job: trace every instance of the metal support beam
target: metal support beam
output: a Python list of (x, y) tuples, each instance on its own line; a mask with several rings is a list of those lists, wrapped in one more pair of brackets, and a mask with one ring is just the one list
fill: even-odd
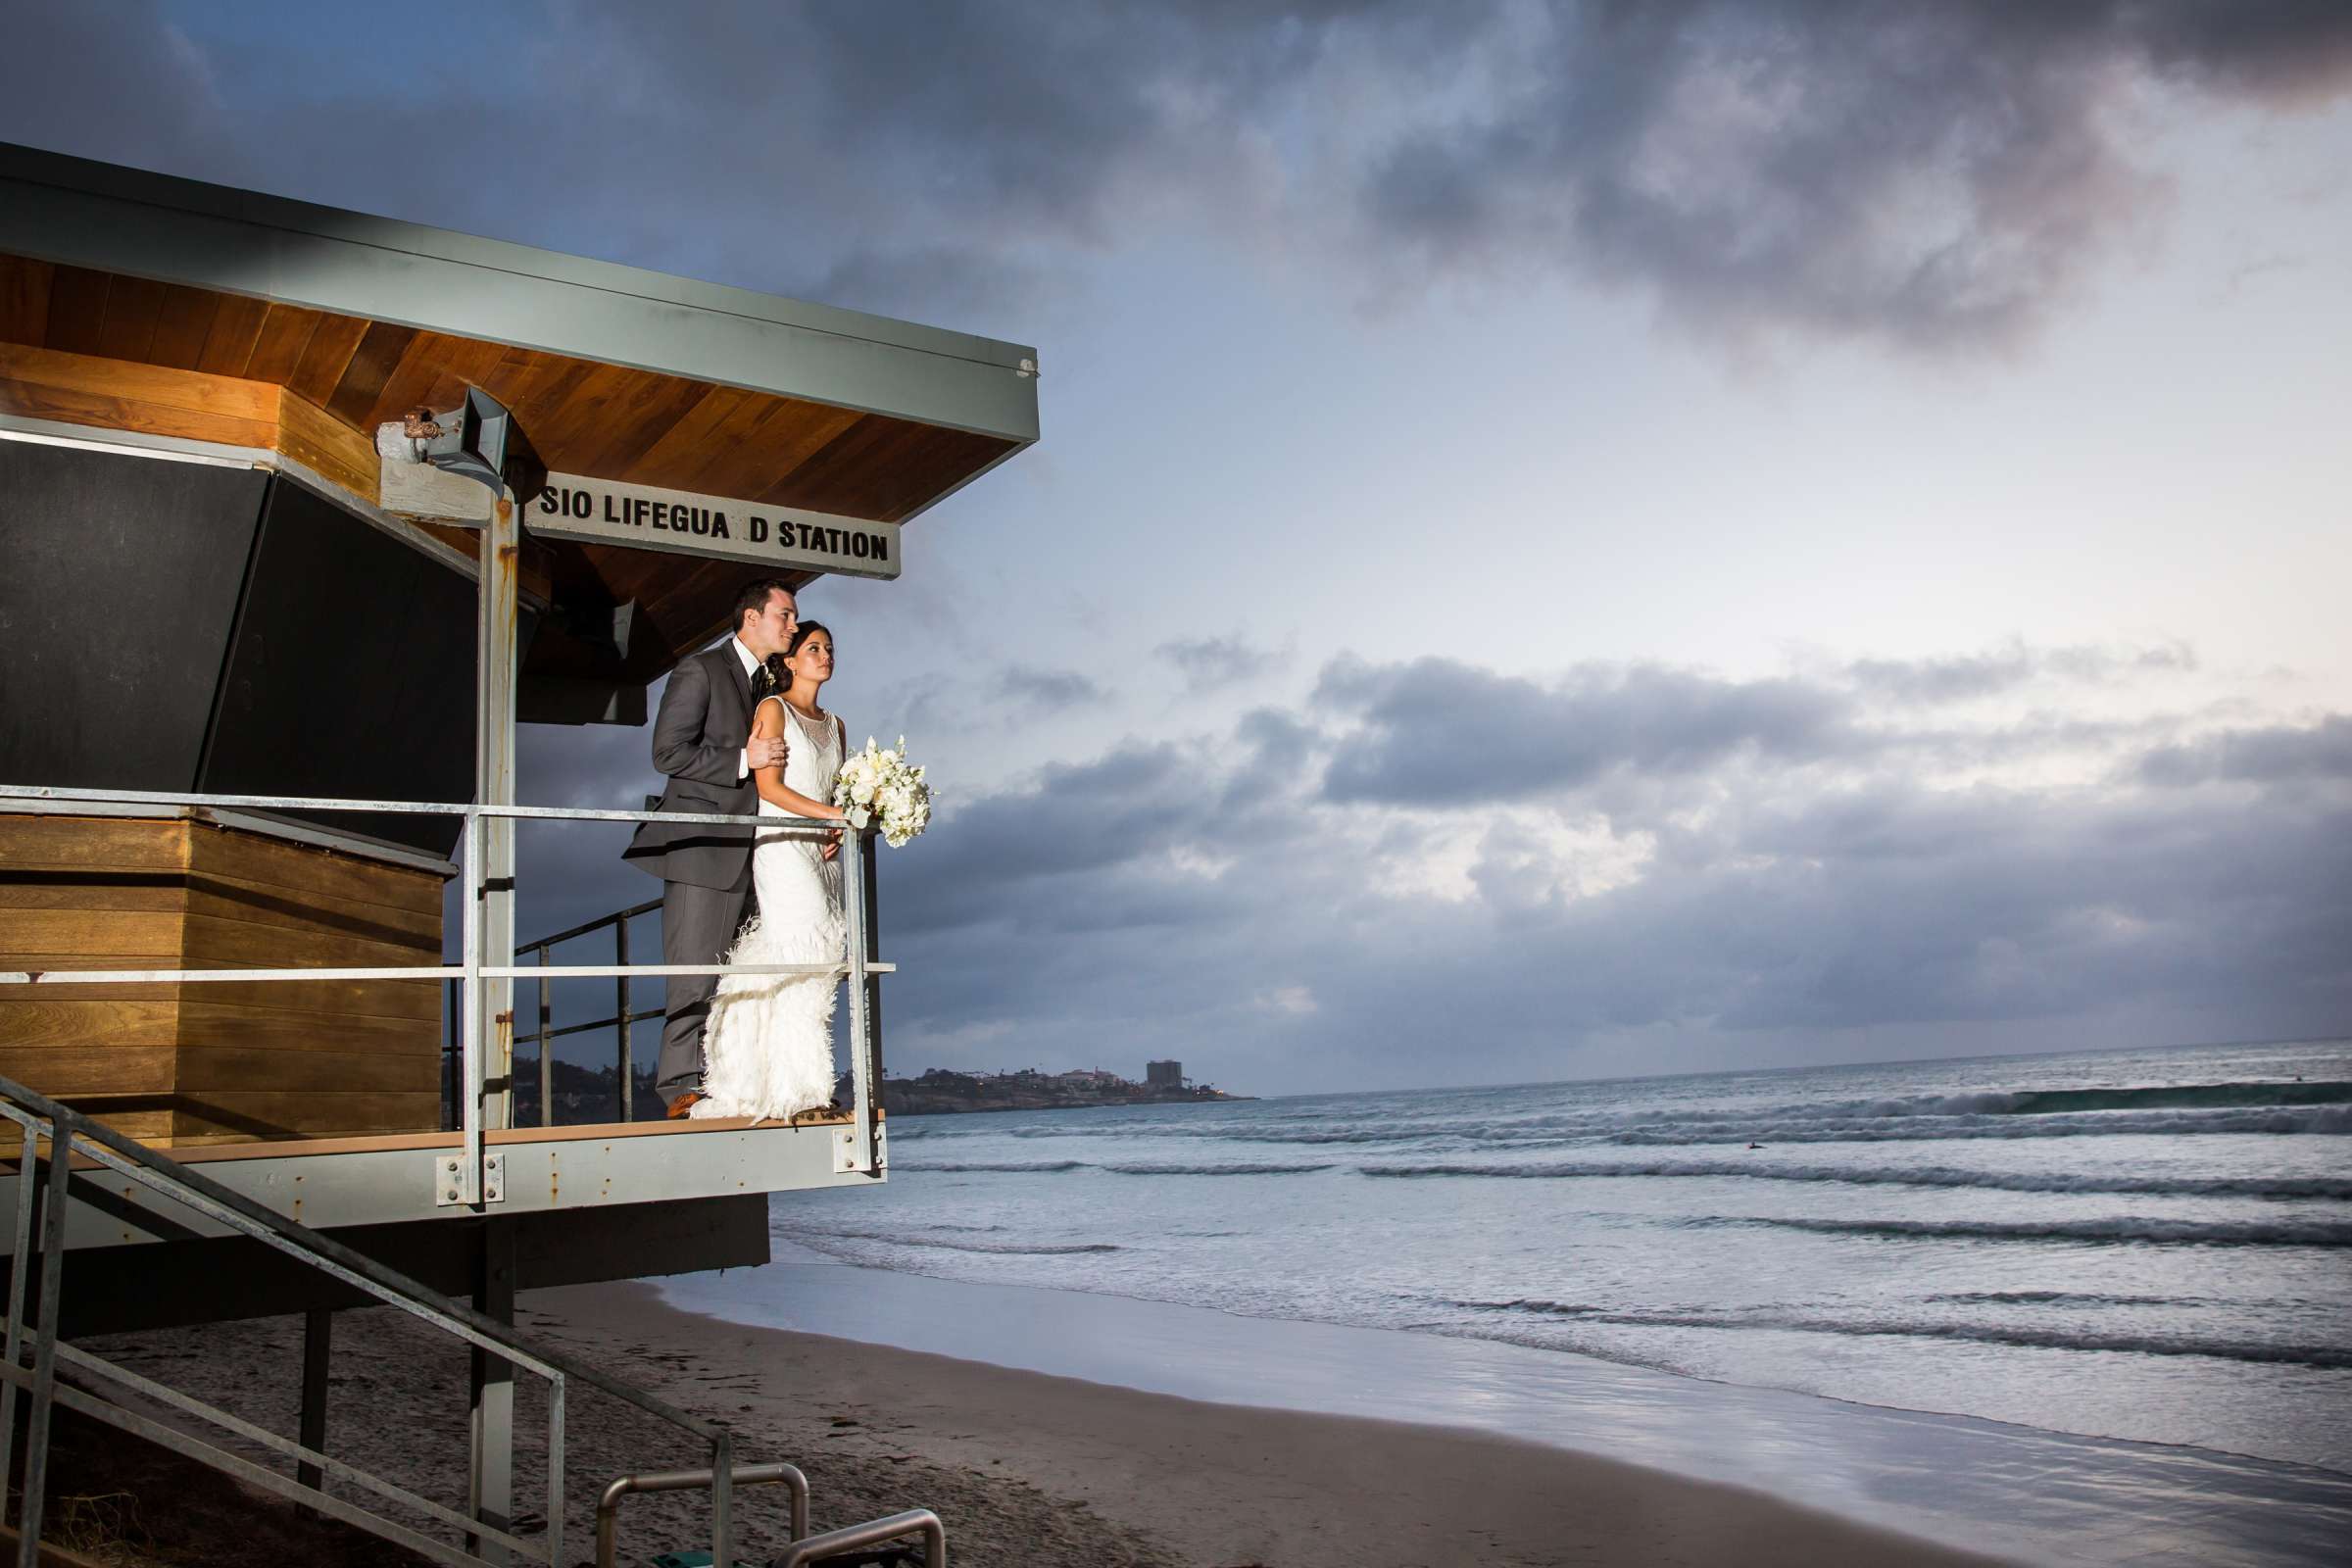
[[(514, 508), (502, 494), (479, 540), (476, 697), (477, 727), (475, 803), (483, 807), (511, 807), (515, 803), (515, 702), (520, 532)], [(477, 868), (482, 880), (469, 885), (479, 904), (477, 963), (495, 969), (514, 965), (514, 822), (510, 816), (486, 814), (475, 818)], [(481, 1122), (497, 1131), (513, 1126), (514, 1017), (512, 978), (494, 975), (480, 978), (473, 1020), (482, 1052)]]
[(850, 863), (843, 865), (843, 903), (850, 1013), (849, 1053), (851, 1057), (854, 1127), (847, 1163), (839, 1168), (874, 1175), (879, 1173), (875, 1153), (874, 1101), (879, 1091), (872, 1074), (868, 978), (870, 907), (861, 864), (871, 839), (869, 834), (852, 832), (845, 848)]
[[(328, 1382), (332, 1322), (332, 1309), (312, 1308), (305, 1311), (303, 1369), (298, 1440), (303, 1447), (322, 1452), (326, 1446)], [(305, 1460), (298, 1465), (297, 1478), (301, 1485), (323, 1491), (323, 1472), (319, 1467)]]
[[(476, 1345), (470, 1353), (471, 1455), (468, 1513), (478, 1523), (502, 1533), (511, 1530), (513, 1514), (514, 1364)], [(514, 1222), (501, 1216), (483, 1220), (482, 1249), (473, 1300), (475, 1310), (503, 1325), (513, 1324), (516, 1253)], [(468, 1535), (467, 1547), (495, 1564), (510, 1560), (506, 1547), (496, 1541)]]
[[(326, 1307), (313, 1307), (301, 1315), (301, 1446), (322, 1452), (327, 1449), (327, 1350), (334, 1340), (334, 1313)], [(317, 1491), (327, 1491), (327, 1472), (306, 1460), (294, 1468), (294, 1479)]]
[[(38, 1568), (55, 1382), (57, 1332), (61, 1314), (62, 1275), (70, 1168), (70, 1140), (53, 1121), (42, 1194), (37, 1295), (34, 1299), (33, 1362), (20, 1517), (20, 1568)], [(12, 1366), (19, 1353), (18, 1344), (7, 1347)], [(23, 1270), (29, 1260), (20, 1251), (16, 1265)]]
[[(633, 1024), (631, 1016), (631, 979), (625, 972), (616, 976), (616, 1017), (618, 1021), (617, 1095), (618, 1102), (614, 1120), (623, 1123), (633, 1120)], [(628, 913), (622, 912), (615, 919), (615, 964), (625, 969), (630, 963)]]

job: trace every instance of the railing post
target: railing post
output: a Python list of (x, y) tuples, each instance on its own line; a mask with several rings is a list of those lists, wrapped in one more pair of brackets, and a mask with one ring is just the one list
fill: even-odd
[[(631, 1013), (631, 983), (628, 974), (616, 976), (616, 1010), (618, 1021), (618, 1103), (616, 1120), (625, 1123), (633, 1120), (633, 1043)], [(615, 964), (625, 966), (631, 962), (629, 955), (629, 917), (624, 911), (615, 918)]]
[(463, 1124), (464, 1118), (461, 1101), (462, 1008), (464, 1004), (460, 980), (454, 977), (445, 983), (445, 1006), (446, 1038), (444, 1046), (443, 1077), (446, 1108), (443, 1131), (458, 1130)]
[(470, 809), (463, 819), (461, 857), (466, 888), (462, 906), (463, 994), (461, 1050), (464, 1091), (460, 1103), (460, 1124), (464, 1137), (459, 1198), (463, 1203), (478, 1206), (481, 1202), (484, 1144), (483, 1139), (483, 1035), (481, 897), (483, 818)]
[[(321, 1452), (325, 1451), (332, 1323), (332, 1309), (316, 1307), (305, 1310), (303, 1370), (299, 1421), (299, 1441), (302, 1446)], [(298, 1464), (297, 1479), (302, 1485), (323, 1491), (324, 1473), (320, 1468), (306, 1461)]]
[[(553, 1110), (554, 1084), (552, 1059), (549, 1049), (552, 1024), (552, 1000), (549, 981), (543, 977), (535, 982), (538, 1001), (537, 1065), (542, 1128), (555, 1125)], [(539, 965), (544, 968), (549, 960), (549, 947), (542, 943), (535, 950)]]
[(865, 879), (861, 867), (868, 836), (852, 828), (845, 831), (843, 875), (845, 950), (850, 1006), (850, 1051), (853, 1082), (854, 1152), (852, 1168), (872, 1176), (879, 1173), (875, 1152), (874, 1086), (870, 1046), (868, 915)]
[[(878, 834), (861, 835), (859, 864), (862, 898), (865, 958), (870, 962), (880, 961), (878, 887)], [(866, 977), (867, 992), (865, 1033), (869, 1044), (870, 1063), (869, 1070), (877, 1101), (886, 1106), (886, 1080), (881, 1004), (881, 974), (869, 973)]]
[[(497, 495), (479, 543), (476, 694), (477, 723), (475, 800), (477, 807), (514, 806), (519, 560), (519, 528), (514, 504), (503, 492)], [(479, 961), (493, 967), (513, 967), (514, 931), (515, 822), (510, 816), (485, 816), (478, 818), (480, 881), (470, 891), (481, 906)], [(478, 996), (483, 1041), (488, 1053), (488, 1078), (495, 1086), (483, 1105), (484, 1118), (497, 1131), (513, 1127), (514, 982), (501, 977), (481, 982)]]

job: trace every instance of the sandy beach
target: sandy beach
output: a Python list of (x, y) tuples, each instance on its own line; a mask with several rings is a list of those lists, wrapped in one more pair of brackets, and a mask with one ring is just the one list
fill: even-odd
[[(964, 1564), (1319, 1568), (1361, 1565), (1646, 1563), (1654, 1564), (1983, 1563), (1994, 1560), (1815, 1512), (1762, 1494), (1588, 1455), (1445, 1428), (1215, 1404), (814, 1335), (731, 1324), (671, 1309), (651, 1287), (615, 1284), (526, 1296), (518, 1317), (525, 1330), (736, 1430), (744, 1459), (789, 1459), (808, 1472), (819, 1529), (909, 1506), (933, 1506), (948, 1523), (953, 1560)], [(328, 1447), (450, 1500), (463, 1476), (464, 1359), (384, 1310), (337, 1319)], [(290, 1423), (300, 1326), (277, 1318), (182, 1334), (131, 1336), (92, 1347), (280, 1428)], [(569, 1421), (566, 1558), (589, 1557), (592, 1496), (612, 1475), (694, 1463), (673, 1435), (607, 1399), (578, 1399)], [(632, 1498), (622, 1516), (621, 1561), (694, 1544), (703, 1527), (697, 1503), (673, 1496)], [(527, 1377), (518, 1384), (518, 1488), (527, 1510), (543, 1486), (543, 1401)], [(757, 1560), (784, 1544), (781, 1493), (745, 1496), (742, 1553)]]

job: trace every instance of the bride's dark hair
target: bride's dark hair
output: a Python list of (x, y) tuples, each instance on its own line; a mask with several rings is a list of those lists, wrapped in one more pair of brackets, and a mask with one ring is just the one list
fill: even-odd
[(771, 655), (757, 667), (752, 678), (752, 694), (755, 707), (771, 695), (779, 695), (790, 688), (792, 677), (786, 656), (780, 653)]
[(756, 705), (769, 695), (780, 695), (790, 689), (793, 679), (789, 662), (800, 650), (809, 636), (817, 632), (824, 632), (830, 637), (829, 628), (817, 621), (799, 622), (795, 633), (784, 650), (768, 657), (755, 673), (753, 679), (753, 698)]

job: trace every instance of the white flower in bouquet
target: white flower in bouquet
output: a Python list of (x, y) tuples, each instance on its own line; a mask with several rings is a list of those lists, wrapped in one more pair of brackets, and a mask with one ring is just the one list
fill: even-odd
[(850, 824), (861, 830), (877, 823), (887, 844), (902, 847), (928, 827), (931, 795), (921, 767), (906, 762), (906, 742), (902, 736), (894, 749), (882, 749), (871, 736), (863, 749), (845, 759), (836, 787), (833, 802), (844, 809)]

